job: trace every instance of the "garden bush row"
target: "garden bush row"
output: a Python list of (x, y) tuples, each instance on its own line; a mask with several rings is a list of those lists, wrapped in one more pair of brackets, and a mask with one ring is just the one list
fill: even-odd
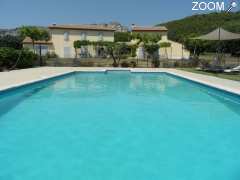
[[(38, 58), (36, 54), (35, 54), (31, 51), (27, 49), (21, 49), (23, 50), (16, 49), (9, 47), (0, 47), (0, 70), (9, 69), (10, 69), (14, 66), (16, 66), (16, 68), (29, 68), (34, 66)], [(18, 60), (18, 64), (17, 62)]]

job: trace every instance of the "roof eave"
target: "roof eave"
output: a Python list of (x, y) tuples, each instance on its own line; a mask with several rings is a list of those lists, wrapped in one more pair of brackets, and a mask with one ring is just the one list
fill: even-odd
[(114, 29), (102, 29), (98, 28), (100, 29), (95, 28), (97, 29), (93, 28), (79, 28), (75, 27), (77, 28), (71, 27), (62, 27), (52, 26), (47, 27), (50, 29), (60, 29), (67, 30), (65, 29), (70, 30), (82, 30), (97, 31), (108, 31), (113, 32), (116, 30)]
[[(35, 41), (34, 44), (46, 44), (50, 45), (54, 43), (50, 42), (39, 42)], [(32, 42), (21, 42), (24, 44), (32, 44)]]
[(132, 30), (132, 32), (167, 32), (169, 30), (166, 29), (162, 29), (164, 30)]

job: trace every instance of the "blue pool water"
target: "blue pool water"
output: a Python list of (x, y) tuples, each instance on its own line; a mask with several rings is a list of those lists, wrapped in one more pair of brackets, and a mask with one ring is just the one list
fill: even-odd
[(0, 180), (133, 180), (240, 180), (240, 97), (232, 95), (163, 73), (151, 73), (107, 72), (109, 73), (78, 73), (17, 89), (0, 94)]

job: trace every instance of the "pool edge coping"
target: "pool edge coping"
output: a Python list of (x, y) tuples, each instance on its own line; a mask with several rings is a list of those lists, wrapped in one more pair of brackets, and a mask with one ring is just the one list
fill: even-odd
[(1, 88), (0, 89), (0, 93), (8, 91), (19, 88), (25, 86), (40, 82), (41, 82), (52, 79), (58, 77), (59, 77), (70, 74), (76, 72), (74, 71), (66, 71), (68, 72), (58, 73), (57, 74), (44, 77), (44, 76), (40, 78), (35, 79), (30, 81), (23, 81), (25, 82), (15, 84)]
[(224, 91), (228, 93), (231, 93), (240, 97), (240, 91), (235, 90), (231, 88), (226, 87), (219, 85), (209, 82), (207, 82), (207, 81), (194, 78), (190, 77), (180, 74), (173, 72), (165, 72), (174, 76), (175, 76), (186, 79), (187, 80), (200, 84), (216, 89), (221, 90), (219, 91)]
[(82, 69), (83, 70), (68, 70), (65, 72), (57, 73), (53, 75), (45, 76), (40, 77), (42, 78), (37, 78), (33, 80), (27, 81), (21, 82), (23, 83), (18, 83), (4, 87), (0, 88), (0, 93), (12, 90), (25, 86), (41, 82), (55, 78), (67, 75), (72, 73), (79, 72), (103, 72), (103, 73), (107, 71), (106, 69), (93, 70), (87, 69), (86, 70)]

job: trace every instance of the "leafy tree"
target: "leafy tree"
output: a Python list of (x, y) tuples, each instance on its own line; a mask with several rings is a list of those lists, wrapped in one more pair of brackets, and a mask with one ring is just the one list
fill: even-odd
[[(155, 57), (158, 57), (158, 53), (159, 45), (157, 43), (160, 39), (161, 41), (161, 36), (157, 34), (141, 33), (132, 33), (132, 39), (138, 39), (140, 40), (139, 43), (143, 42), (145, 51), (146, 51), (148, 55), (152, 60), (153, 65), (156, 67), (158, 67), (160, 64), (159, 59)], [(138, 45), (131, 47), (133, 52), (133, 50), (134, 48), (136, 52), (137, 46)], [(147, 60), (147, 67), (148, 65), (148, 58)]]
[(158, 34), (153, 34), (148, 37), (148, 39), (149, 37), (148, 42), (158, 43), (161, 39), (161, 36)]
[(106, 45), (105, 46), (107, 50), (107, 53), (112, 57), (113, 61), (113, 65), (114, 67), (118, 67), (120, 62), (123, 57), (124, 59), (124, 56), (128, 50), (128, 46), (124, 43), (115, 43), (108, 42), (104, 44)]
[(0, 36), (0, 47), (8, 47), (16, 49), (21, 49), (22, 47), (22, 38), (18, 37), (20, 36), (15, 36), (7, 35), (5, 36)]
[(190, 51), (191, 55), (195, 57), (199, 57), (200, 54), (204, 52), (205, 52), (206, 48), (207, 48), (206, 45), (207, 45), (206, 41), (199, 40), (189, 39), (184, 42), (186, 48)]
[[(50, 35), (48, 31), (44, 29), (39, 29), (38, 32), (39, 30), (38, 34), (39, 32), (38, 37), (38, 41), (42, 42), (46, 41), (45, 42), (49, 41), (50, 37)], [(44, 65), (43, 64), (42, 55), (42, 43), (39, 43), (39, 48), (40, 62), (40, 66)]]
[(23, 39), (27, 37), (31, 38), (32, 42), (33, 50), (35, 50), (35, 41), (39, 40), (39, 36), (40, 32), (38, 28), (34, 26), (24, 26), (19, 29), (20, 35)]
[(141, 33), (132, 33), (132, 37), (130, 38), (134, 39), (138, 39), (141, 41), (139, 42), (150, 43), (157, 43), (160, 39), (161, 41), (161, 36), (157, 34)]
[(142, 37), (140, 33), (135, 33), (134, 31), (131, 35), (131, 39), (138, 39), (142, 41)]
[[(35, 52), (35, 43), (36, 41), (40, 41), (44, 42), (45, 40), (45, 42), (49, 40), (50, 38), (49, 32), (47, 30), (38, 28), (34, 26), (24, 26), (19, 29), (20, 33), (20, 35), (24, 38), (28, 37), (31, 38), (32, 42), (32, 44), (34, 52)], [(42, 44), (40, 43), (38, 43), (39, 45), (40, 64), (41, 67), (43, 65), (42, 56)]]
[(115, 42), (129, 42), (131, 39), (131, 33), (129, 32), (115, 32), (114, 34), (114, 38)]
[(86, 40), (76, 40), (78, 41), (74, 41), (74, 48), (81, 48), (82, 46), (86, 46), (92, 44), (90, 41)]
[(113, 59), (113, 65), (114, 67), (118, 67), (120, 62), (122, 58), (124, 58), (127, 53), (128, 53), (129, 49), (129, 47), (125, 44), (127, 43), (123, 43), (117, 42), (119, 43), (114, 42), (102, 41), (95, 42), (89, 41), (75, 41), (74, 44), (75, 52), (77, 48), (81, 48), (83, 46), (91, 45), (97, 47), (95, 46), (101, 47), (105, 47), (106, 53), (107, 54)]
[[(148, 44), (144, 44), (144, 48), (152, 60), (152, 64), (153, 63), (155, 67), (158, 67), (160, 63), (158, 58), (156, 58), (156, 54), (158, 54), (157, 51), (158, 53), (159, 45), (156, 43), (146, 43)], [(148, 65), (148, 59), (147, 61), (147, 67)]]
[(74, 41), (74, 46), (73, 44), (75, 51), (75, 58), (77, 58), (77, 49), (82, 48), (84, 46), (93, 45), (93, 43), (87, 40), (76, 40), (78, 41)]

